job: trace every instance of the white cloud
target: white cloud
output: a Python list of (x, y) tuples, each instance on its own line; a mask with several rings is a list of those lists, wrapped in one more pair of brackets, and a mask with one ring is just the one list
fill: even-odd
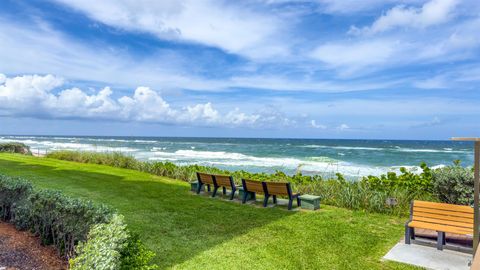
[(412, 125), (411, 127), (415, 128), (419, 128), (428, 127), (437, 126), (443, 124), (443, 122), (439, 117), (435, 116), (432, 120), (423, 122), (420, 122)]
[(389, 10), (379, 18), (369, 27), (365, 27), (361, 29), (354, 27), (351, 28), (351, 33), (376, 33), (388, 31), (397, 27), (423, 28), (444, 23), (450, 20), (453, 16), (454, 10), (458, 3), (458, 0), (431, 0), (423, 5), (421, 8), (409, 7), (402, 5), (398, 5)]
[(350, 127), (346, 124), (342, 124), (338, 126), (338, 129), (342, 131), (344, 131), (350, 129)]
[(382, 39), (376, 39), (378, 40), (373, 40), (353, 42), (346, 42), (332, 43), (321, 45), (314, 50), (311, 55), (314, 58), (333, 66), (345, 66), (352, 65), (360, 67), (375, 64), (384, 63), (393, 55), (396, 50), (396, 42), (392, 40)]
[(334, 14), (349, 14), (361, 12), (374, 10), (385, 5), (395, 3), (408, 4), (421, 3), (426, 1), (424, 0), (364, 0), (360, 1), (356, 0), (316, 0), (316, 2), (320, 3), (322, 7), (321, 11), (325, 13)]
[(219, 48), (231, 53), (241, 54), (253, 58), (268, 58), (274, 56), (289, 54), (285, 43), (278, 40), (280, 31), (285, 31), (286, 25), (272, 14), (257, 12), (231, 2), (223, 3), (219, 1), (207, 0), (192, 0), (178, 1), (174, 0), (160, 1), (138, 0), (79, 0), (75, 1), (65, 0), (55, 0), (84, 13), (91, 18), (111, 26), (129, 31), (139, 31), (153, 34), (162, 39), (173, 39), (198, 43)]
[[(0, 86), (0, 109), (4, 115), (16, 116), (15, 115), (34, 117), (57, 118), (104, 119), (122, 121), (133, 121), (195, 126), (253, 127), (268, 125), (282, 125), (290, 120), (278, 116), (272, 117), (272, 113), (263, 115), (258, 113), (247, 114), (242, 112), (237, 108), (228, 112), (221, 112), (215, 109), (211, 103), (191, 105), (184, 108), (174, 108), (159, 95), (159, 93), (147, 87), (138, 87), (132, 96), (123, 96), (117, 99), (113, 97), (113, 91), (107, 87), (94, 94), (87, 94), (79, 88), (74, 88), (59, 90), (58, 88), (62, 86), (63, 80), (52, 75), (41, 76), (37, 75), (26, 75), (10, 78), (6, 78)], [(1, 73), (0, 77), (5, 78)]]
[(311, 122), (310, 123), (312, 128), (321, 129), (325, 129), (328, 128), (324, 125), (318, 124), (317, 125), (316, 120), (311, 120)]

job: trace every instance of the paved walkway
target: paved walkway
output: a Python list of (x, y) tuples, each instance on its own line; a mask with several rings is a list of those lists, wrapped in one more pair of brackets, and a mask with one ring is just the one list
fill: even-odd
[(469, 264), (472, 259), (472, 255), (456, 251), (448, 250), (439, 251), (434, 247), (427, 246), (416, 244), (407, 245), (402, 241), (395, 245), (384, 257), (384, 259), (405, 263), (435, 270), (470, 270)]

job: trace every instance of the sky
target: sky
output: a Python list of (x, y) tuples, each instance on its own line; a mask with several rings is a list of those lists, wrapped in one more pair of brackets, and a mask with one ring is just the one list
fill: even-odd
[(391, 139), (447, 139), (453, 136), (480, 136), (480, 2), (476, 0), (408, 0), (404, 1), (384, 0), (313, 0), (309, 1), (269, 0), (220, 1), (208, 0), (101, 0), (0, 0), (0, 134), (138, 136), (172, 136)]

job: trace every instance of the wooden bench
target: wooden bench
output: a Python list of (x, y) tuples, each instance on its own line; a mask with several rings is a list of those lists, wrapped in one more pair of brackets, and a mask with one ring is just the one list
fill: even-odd
[(277, 203), (277, 196), (283, 196), (288, 197), (289, 201), (288, 205), (288, 209), (291, 210), (292, 208), (293, 200), (296, 199), (297, 201), (297, 205), (300, 206), (301, 204), (299, 197), (300, 193), (293, 193), (291, 189), (291, 184), (287, 182), (261, 182), (252, 180), (242, 179), (243, 193), (242, 203), (246, 202), (249, 193), (258, 194), (256, 193), (264, 194), (264, 198), (263, 205), (265, 207), (267, 206), (269, 197), (272, 196), (275, 204)]
[(301, 206), (301, 202), (299, 197), (300, 193), (292, 193), (291, 184), (288, 182), (264, 182), (266, 187), (265, 194), (264, 206), (266, 206), (268, 202), (268, 199), (271, 195), (273, 198), (273, 203), (277, 204), (277, 196), (284, 196), (288, 197), (289, 202), (288, 205), (288, 210), (292, 209), (293, 200), (296, 199), (297, 201), (297, 206), (299, 207)]
[(215, 197), (217, 192), (221, 186), (223, 190), (223, 194), (226, 194), (226, 188), (229, 188), (231, 191), (230, 200), (233, 200), (236, 189), (233, 179), (231, 176), (218, 175), (202, 173), (197, 172), (198, 187), (197, 188), (197, 194), (199, 194), (203, 186), (207, 185), (207, 189), (210, 193), (212, 185), (213, 189), (212, 197)]
[(231, 200), (233, 200), (236, 191), (236, 187), (232, 176), (218, 175), (213, 175), (214, 183), (214, 189), (212, 197), (214, 197), (218, 189), (218, 188), (222, 187), (223, 192), (224, 196), (226, 194), (226, 190), (227, 188), (231, 190), (230, 199)]
[(265, 194), (265, 190), (263, 182), (256, 181), (252, 180), (242, 179), (243, 194), (242, 201), (243, 205), (245, 203), (249, 194), (255, 199), (257, 193), (261, 194)]
[(410, 215), (410, 219), (405, 225), (405, 243), (410, 245), (411, 239), (415, 239), (415, 228), (432, 230), (437, 231), (438, 235), (437, 242), (437, 249), (442, 251), (444, 244), (446, 246), (445, 233), (449, 233), (465, 235), (473, 235), (474, 218), (473, 217), (473, 209), (469, 206), (455, 205), (451, 204), (420, 201), (415, 200), (411, 204)]

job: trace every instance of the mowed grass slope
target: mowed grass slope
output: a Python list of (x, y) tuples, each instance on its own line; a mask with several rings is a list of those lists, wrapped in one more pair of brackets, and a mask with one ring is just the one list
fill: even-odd
[(196, 195), (190, 192), (188, 183), (172, 180), (135, 171), (97, 165), (85, 164), (11, 154), (0, 154), (0, 173), (28, 178), (39, 187), (60, 190), (71, 196), (80, 197), (107, 204), (116, 209), (124, 215), (130, 228), (141, 235), (141, 240), (158, 255), (154, 260), (161, 268), (190, 269), (390, 269), (413, 269), (408, 266), (389, 262), (382, 262), (381, 258), (399, 239), (403, 232), (403, 219), (377, 214), (357, 212), (322, 205), (322, 209), (316, 212), (296, 211), (287, 211), (282, 207), (264, 208)]

